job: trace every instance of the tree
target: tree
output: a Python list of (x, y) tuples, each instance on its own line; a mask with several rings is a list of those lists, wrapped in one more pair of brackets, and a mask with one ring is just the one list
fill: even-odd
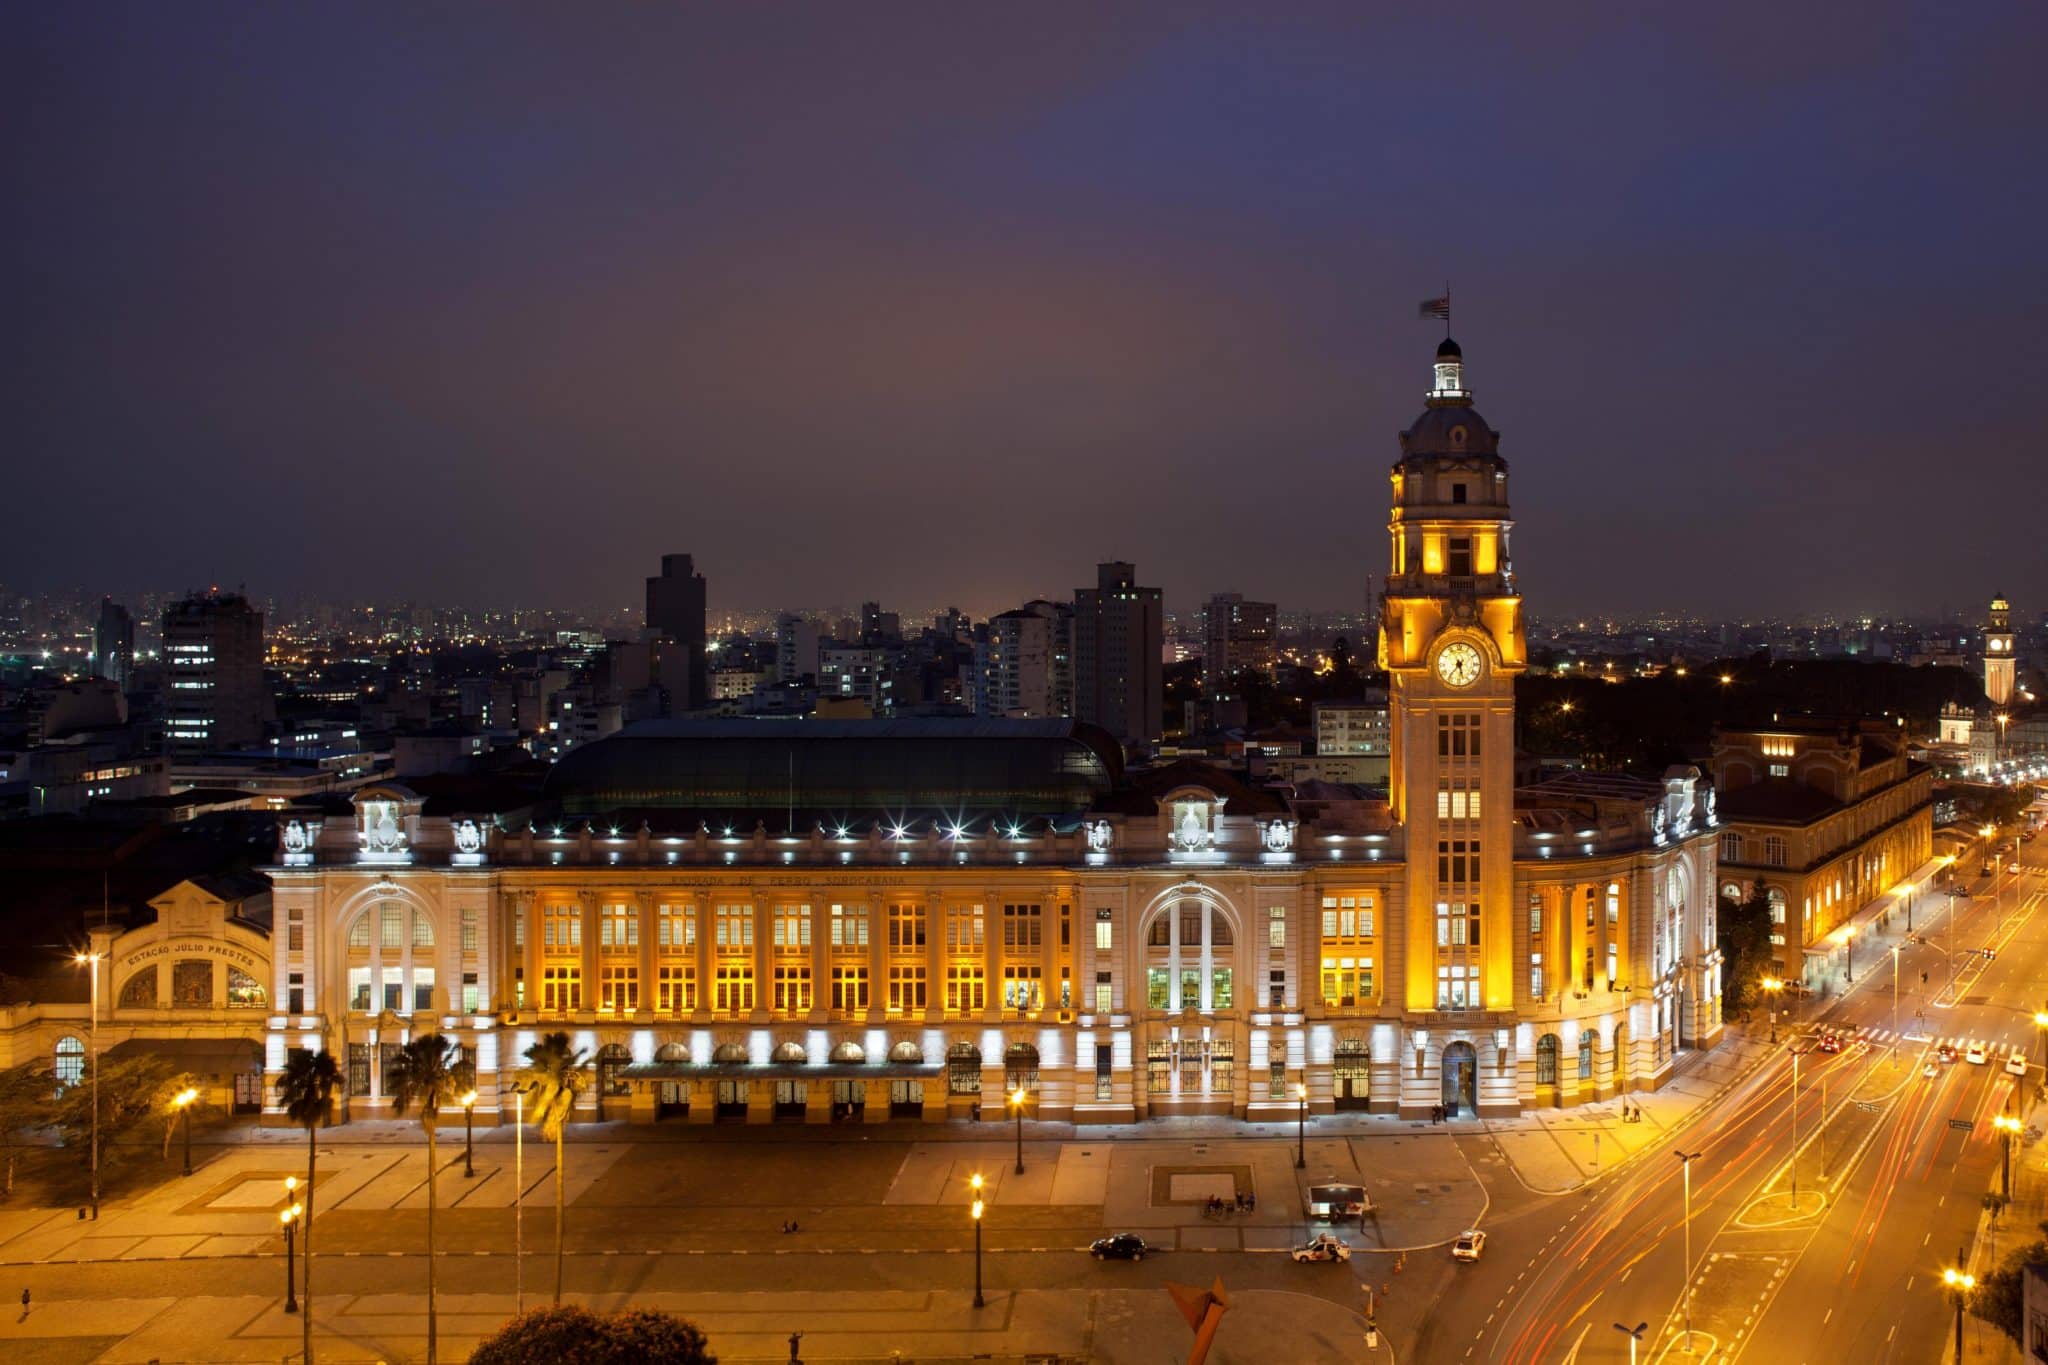
[(555, 1303), (559, 1306), (563, 1292), (565, 1195), (564, 1173), (565, 1131), (578, 1097), (587, 1086), (587, 1052), (573, 1048), (567, 1032), (549, 1032), (525, 1051), (526, 1066), (517, 1082), (533, 1098), (533, 1118), (555, 1149)]
[(470, 1358), (470, 1365), (550, 1365), (573, 1360), (579, 1365), (718, 1365), (701, 1329), (687, 1319), (656, 1311), (630, 1310), (600, 1314), (574, 1305), (535, 1309), (510, 1320), (495, 1333), (481, 1341)]
[[(207, 1110), (206, 1086), (191, 1072), (179, 1072), (165, 1078), (157, 1087), (150, 1100), (151, 1111), (164, 1121), (164, 1135), (160, 1157), (168, 1160), (172, 1143), (179, 1130), (180, 1121), (187, 1121), (184, 1108), (189, 1108), (194, 1116)], [(176, 1104), (176, 1096), (188, 1089), (196, 1091), (196, 1098), (183, 1108)]]
[(0, 1194), (12, 1196), (18, 1161), (29, 1134), (51, 1122), (56, 1087), (54, 1075), (49, 1066), (38, 1063), (25, 1063), (0, 1072), (0, 1148), (4, 1148), (4, 1181), (0, 1181)]
[[(173, 1072), (171, 1065), (158, 1055), (143, 1054), (118, 1058), (104, 1055), (88, 1059), (87, 1066), (100, 1068), (98, 1131), (102, 1170), (113, 1162), (121, 1138), (159, 1114), (158, 1094)], [(60, 1090), (51, 1109), (51, 1119), (66, 1147), (88, 1148), (93, 1130), (93, 1088), (89, 1068), (76, 1083)]]
[(1772, 928), (1768, 890), (1759, 877), (1751, 886), (1748, 898), (1738, 903), (1726, 897), (1720, 898), (1718, 920), (1720, 946), (1727, 969), (1724, 975), (1725, 1008), (1742, 1009), (1749, 1003), (1757, 984), (1766, 973), (1772, 957), (1770, 940)]
[[(1981, 1277), (1969, 1301), (1970, 1313), (2010, 1336), (2015, 1343), (2022, 1343), (2025, 1271), (2030, 1266), (2048, 1268), (2048, 1241), (2038, 1240), (2007, 1255), (2001, 1266)], [(2048, 1221), (2041, 1224), (2042, 1232), (2048, 1233)]]
[(403, 1117), (408, 1109), (416, 1109), (427, 1140), (428, 1173), (427, 1266), (427, 1363), (433, 1365), (437, 1360), (437, 1325), (435, 1239), (437, 1208), (437, 1131), (440, 1110), (459, 1106), (461, 1097), (474, 1087), (474, 1068), (464, 1057), (459, 1045), (432, 1033), (416, 1036), (395, 1051), (385, 1069), (385, 1086), (396, 1116)]
[(302, 1254), (302, 1357), (306, 1365), (313, 1363), (312, 1330), (313, 1308), (312, 1273), (312, 1240), (318, 1129), (330, 1119), (335, 1094), (343, 1088), (341, 1071), (330, 1052), (295, 1049), (290, 1052), (278, 1085), (278, 1098), (290, 1120), (306, 1129), (308, 1136), (308, 1163), (301, 1222)]

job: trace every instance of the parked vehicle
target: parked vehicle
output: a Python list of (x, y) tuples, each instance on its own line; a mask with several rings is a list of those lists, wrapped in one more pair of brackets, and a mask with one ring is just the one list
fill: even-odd
[(1482, 1255), (1487, 1236), (1482, 1230), (1472, 1229), (1462, 1233), (1453, 1245), (1451, 1253), (1454, 1259), (1463, 1262), (1476, 1262)]
[(1150, 1248), (1142, 1237), (1133, 1233), (1120, 1233), (1099, 1239), (1090, 1244), (1090, 1254), (1097, 1260), (1117, 1259), (1121, 1260), (1142, 1261)]
[(1292, 1250), (1291, 1257), (1296, 1263), (1323, 1262), (1348, 1262), (1351, 1256), (1351, 1250), (1347, 1243), (1329, 1232), (1312, 1237), (1309, 1242)]

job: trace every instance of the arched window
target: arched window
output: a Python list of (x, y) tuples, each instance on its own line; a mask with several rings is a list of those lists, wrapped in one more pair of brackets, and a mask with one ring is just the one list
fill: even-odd
[(963, 1042), (950, 1046), (947, 1056), (948, 1093), (956, 1095), (979, 1095), (981, 1090), (981, 1053), (972, 1044)]
[(1025, 1043), (1012, 1043), (1005, 1049), (1005, 1090), (1025, 1089), (1035, 1091), (1039, 1084), (1039, 1053), (1035, 1046)]
[(865, 1051), (858, 1043), (849, 1040), (841, 1042), (833, 1047), (830, 1054), (830, 1059), (833, 1063), (846, 1064), (863, 1064), (865, 1060)]
[(1595, 1038), (1593, 1031), (1589, 1029), (1581, 1032), (1579, 1044), (1578, 1077), (1581, 1081), (1589, 1081), (1593, 1078)]
[(60, 1088), (67, 1088), (82, 1081), (84, 1077), (86, 1057), (86, 1046), (78, 1037), (66, 1035), (57, 1041), (55, 1049), (55, 1078)]
[(213, 964), (206, 960), (181, 960), (173, 963), (172, 1006), (178, 1008), (210, 1008), (213, 1004)]
[(922, 1064), (923, 1058), (921, 1046), (913, 1040), (903, 1040), (894, 1044), (889, 1051), (888, 1058), (891, 1063)]
[(227, 988), (226, 1003), (229, 1008), (263, 1008), (267, 1003), (267, 991), (253, 976), (229, 966), (227, 973)]
[(1555, 1034), (1545, 1034), (1538, 1040), (1536, 1052), (1536, 1085), (1556, 1085), (1558, 1080), (1558, 1069), (1560, 1046), (1560, 1039)]
[(687, 1063), (691, 1060), (688, 1045), (678, 1042), (665, 1043), (656, 1050), (655, 1061), (669, 1063)]
[(781, 1064), (803, 1064), (807, 1062), (807, 1053), (802, 1045), (793, 1041), (787, 1041), (775, 1046), (772, 1055), (772, 1061)]
[(742, 1044), (735, 1042), (721, 1044), (713, 1051), (712, 1062), (719, 1065), (737, 1065), (747, 1063), (749, 1059), (746, 1047)]
[(436, 937), (430, 912), (393, 899), (368, 906), (351, 926), (348, 941), (348, 1009), (358, 1012), (406, 1014), (434, 1009), (435, 971), (431, 949)]
[(153, 965), (144, 968), (131, 975), (121, 988), (117, 1007), (123, 1009), (145, 1009), (154, 1008), (157, 1002), (157, 968)]

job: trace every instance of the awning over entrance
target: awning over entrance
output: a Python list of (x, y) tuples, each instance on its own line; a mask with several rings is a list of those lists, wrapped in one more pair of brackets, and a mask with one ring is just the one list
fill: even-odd
[(147, 1056), (161, 1057), (181, 1069), (200, 1074), (221, 1076), (245, 1072), (261, 1072), (262, 1052), (256, 1041), (245, 1038), (187, 1038), (131, 1038), (114, 1046), (106, 1054), (110, 1060)]
[(812, 1064), (796, 1062), (763, 1064), (699, 1063), (668, 1061), (623, 1065), (616, 1073), (627, 1079), (668, 1080), (697, 1079), (744, 1080), (885, 1080), (938, 1078), (944, 1072), (944, 1063), (834, 1063)]

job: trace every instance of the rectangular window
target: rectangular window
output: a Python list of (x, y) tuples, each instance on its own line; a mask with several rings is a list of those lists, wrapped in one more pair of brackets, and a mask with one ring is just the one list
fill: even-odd
[(1618, 979), (1618, 946), (1610, 942), (1606, 948), (1606, 977), (1608, 989), (1613, 990)]
[(637, 906), (630, 904), (613, 903), (603, 905), (600, 910), (599, 943), (602, 952), (623, 952), (637, 950), (639, 939), (639, 922)]
[(869, 914), (867, 905), (833, 904), (830, 908), (830, 944), (835, 951), (864, 952), (869, 944)]
[(867, 968), (861, 966), (835, 965), (832, 969), (831, 988), (832, 994), (831, 1009), (842, 1014), (862, 1013), (868, 1009), (869, 996)]
[(1462, 963), (1439, 964), (1438, 971), (1437, 1008), (1441, 1010), (1460, 1010), (1479, 1007), (1479, 993), (1476, 966)]
[(1003, 909), (1003, 944), (1006, 950), (1034, 949), (1041, 946), (1041, 906), (1034, 904), (1004, 904)]
[(1043, 1003), (1041, 969), (1038, 964), (1006, 963), (1003, 972), (1003, 1006), (1006, 1011), (1030, 1012), (1041, 1008)]
[(986, 943), (984, 911), (982, 905), (955, 905), (946, 908), (946, 937), (945, 946), (948, 953), (957, 955), (972, 954), (978, 959), (984, 951)]
[(661, 964), (657, 970), (657, 1011), (663, 1015), (676, 1016), (688, 1013), (695, 1008), (694, 964), (689, 962)]
[(1370, 1000), (1374, 992), (1374, 961), (1371, 957), (1333, 956), (1322, 958), (1322, 983), (1324, 1004), (1342, 1008), (1352, 1007)]
[(402, 906), (386, 903), (380, 906), (380, 946), (386, 949), (398, 949), (404, 946), (405, 911)]
[(604, 1013), (621, 1014), (638, 1010), (638, 966), (624, 965), (604, 965), (600, 970), (599, 1010)]
[(1269, 948), (1273, 950), (1281, 950), (1285, 948), (1286, 934), (1286, 908), (1277, 906), (1269, 907), (1268, 934)]
[(480, 998), (479, 976), (474, 972), (465, 972), (462, 977), (462, 998), (461, 1009), (466, 1014), (475, 1014), (480, 1008)]
[(664, 952), (680, 951), (696, 946), (694, 906), (687, 904), (664, 904), (657, 907), (657, 946)]
[(751, 965), (743, 960), (721, 960), (714, 969), (714, 1010), (728, 1016), (752, 1012), (754, 1006), (754, 981)]
[(1531, 892), (1528, 905), (1528, 932), (1532, 943), (1540, 939), (1543, 932), (1543, 903), (1540, 893)]
[(472, 908), (464, 908), (460, 915), (460, 949), (465, 953), (474, 953), (477, 949), (477, 912)]
[(1539, 1002), (1543, 999), (1545, 987), (1542, 955), (1538, 953), (1530, 953), (1530, 996)]
[(1617, 883), (1609, 883), (1606, 889), (1605, 904), (1606, 923), (1611, 928), (1618, 925), (1620, 902), (1620, 889)]
[(887, 1010), (890, 1014), (898, 1016), (924, 1012), (927, 1007), (926, 967), (920, 965), (891, 965), (889, 969)]
[(1105, 953), (1112, 951), (1113, 945), (1113, 929), (1112, 912), (1108, 910), (1098, 910), (1095, 926), (1095, 947), (1098, 952)]
[(955, 962), (948, 965), (945, 986), (945, 1008), (949, 1015), (958, 1016), (982, 1013), (986, 1007), (986, 986), (983, 964), (978, 961), (966, 962)]
[(1286, 973), (1284, 969), (1277, 969), (1269, 972), (1269, 1008), (1284, 1008), (1286, 993)]
[(809, 949), (811, 943), (811, 928), (810, 907), (806, 905), (779, 905), (772, 910), (772, 944), (777, 950), (788, 951)]
[(1097, 972), (1094, 990), (1094, 1008), (1096, 1012), (1106, 1014), (1113, 1010), (1113, 989), (1112, 972)]
[(776, 1013), (790, 1015), (807, 1013), (811, 1007), (811, 970), (808, 963), (778, 963), (773, 967), (773, 1007)]
[(888, 907), (888, 945), (892, 954), (921, 954), (926, 944), (926, 923), (925, 906), (918, 904), (893, 904)]
[(1356, 943), (1372, 939), (1375, 932), (1373, 899), (1368, 896), (1347, 895), (1322, 897), (1322, 938), (1325, 943), (1340, 942)]
[(565, 1013), (581, 1011), (581, 968), (571, 965), (550, 965), (543, 968), (542, 1011), (549, 1013)]
[(370, 967), (362, 966), (349, 968), (349, 1009), (360, 1012), (367, 1012), (372, 1009), (371, 996)]
[(293, 953), (303, 952), (303, 936), (304, 930), (302, 924), (294, 922), (288, 925), (287, 938), (287, 949)]
[(1440, 840), (1438, 844), (1438, 880), (1441, 885), (1462, 885), (1480, 880), (1479, 841), (1461, 840)]
[(581, 949), (581, 907), (573, 903), (549, 905), (543, 911), (543, 950), (549, 952), (562, 953)]
[(1447, 546), (1446, 572), (1452, 576), (1469, 576), (1472, 571), (1472, 545), (1469, 537), (1455, 536), (1449, 538)]
[(722, 952), (730, 953), (752, 948), (754, 942), (753, 907), (749, 904), (723, 904), (715, 906), (715, 946)]
[(512, 923), (513, 941), (515, 948), (524, 949), (526, 942), (526, 923), (524, 915), (515, 910)]

